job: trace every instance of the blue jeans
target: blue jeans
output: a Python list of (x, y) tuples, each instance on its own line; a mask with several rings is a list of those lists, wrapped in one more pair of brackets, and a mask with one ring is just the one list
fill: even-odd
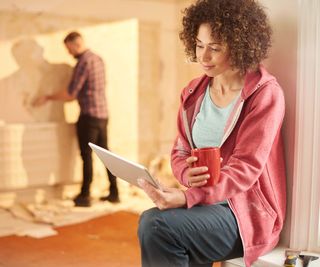
[(138, 232), (141, 250), (141, 259), (143, 267), (198, 266), (211, 267), (213, 262), (221, 261), (229, 259), (243, 256), (243, 248), (236, 221), (232, 211), (227, 204), (215, 204), (217, 205), (199, 206), (195, 206), (189, 209), (184, 208), (172, 209), (161, 211), (157, 208), (153, 208), (144, 212), (141, 216), (140, 219)]

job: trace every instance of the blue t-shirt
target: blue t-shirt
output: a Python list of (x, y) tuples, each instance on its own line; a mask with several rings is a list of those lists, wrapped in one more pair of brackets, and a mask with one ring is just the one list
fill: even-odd
[(206, 90), (204, 98), (201, 104), (200, 110), (196, 117), (195, 122), (192, 129), (192, 135), (194, 144), (198, 148), (206, 147), (210, 147), (214, 146), (219, 147), (221, 143), (224, 133), (224, 129), (231, 112), (239, 96), (234, 99), (228, 106), (221, 108), (215, 105), (210, 96), (209, 85)]
[[(201, 104), (200, 110), (196, 117), (195, 122), (192, 128), (192, 136), (194, 144), (197, 148), (217, 146), (220, 147), (221, 143), (224, 133), (224, 129), (231, 112), (239, 96), (234, 99), (227, 107), (221, 108), (215, 105), (210, 96), (210, 87), (208, 86), (203, 100)], [(215, 204), (227, 204), (227, 200)]]

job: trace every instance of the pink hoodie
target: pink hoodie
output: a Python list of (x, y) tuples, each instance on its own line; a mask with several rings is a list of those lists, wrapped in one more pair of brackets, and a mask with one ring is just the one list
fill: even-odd
[[(285, 168), (281, 130), (285, 109), (283, 92), (275, 78), (266, 71), (261, 65), (259, 71), (246, 74), (245, 84), (240, 96), (227, 122), (221, 147), (221, 155), (223, 159), (219, 184), (213, 187), (189, 188), (185, 192), (188, 208), (200, 204), (213, 204), (227, 199), (230, 206), (237, 220), (244, 249), (244, 260), (247, 267), (251, 265), (259, 256), (264, 254), (276, 246), (284, 222), (286, 203), (286, 185)], [(190, 156), (190, 151), (194, 146), (192, 141), (191, 130), (202, 101), (206, 89), (211, 78), (205, 75), (191, 81), (181, 94), (181, 104), (178, 115), (178, 134), (172, 150), (171, 163), (174, 174), (181, 183), (188, 187), (186, 179), (184, 174), (188, 167), (185, 160)]]

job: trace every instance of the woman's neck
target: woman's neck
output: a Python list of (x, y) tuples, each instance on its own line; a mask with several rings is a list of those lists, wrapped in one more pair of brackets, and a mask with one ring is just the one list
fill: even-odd
[(239, 72), (234, 72), (230, 71), (229, 73), (225, 73), (215, 77), (211, 80), (210, 89), (210, 96), (212, 100), (217, 106), (222, 108), (227, 106), (237, 97), (244, 86), (244, 77), (242, 74), (241, 76)]
[(212, 79), (211, 84), (211, 92), (217, 94), (223, 94), (221, 95), (237, 93), (244, 87), (244, 75), (239, 75), (241, 74), (237, 71), (229, 71), (217, 76)]

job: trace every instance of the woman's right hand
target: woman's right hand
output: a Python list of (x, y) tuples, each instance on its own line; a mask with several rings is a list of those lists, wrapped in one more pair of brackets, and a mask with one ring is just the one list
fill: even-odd
[(186, 161), (189, 167), (186, 171), (187, 182), (189, 187), (199, 187), (203, 186), (207, 183), (207, 179), (210, 178), (210, 175), (206, 173), (204, 173), (208, 171), (208, 166), (192, 167), (192, 165), (196, 160), (197, 162), (197, 157), (191, 156), (186, 159)]

